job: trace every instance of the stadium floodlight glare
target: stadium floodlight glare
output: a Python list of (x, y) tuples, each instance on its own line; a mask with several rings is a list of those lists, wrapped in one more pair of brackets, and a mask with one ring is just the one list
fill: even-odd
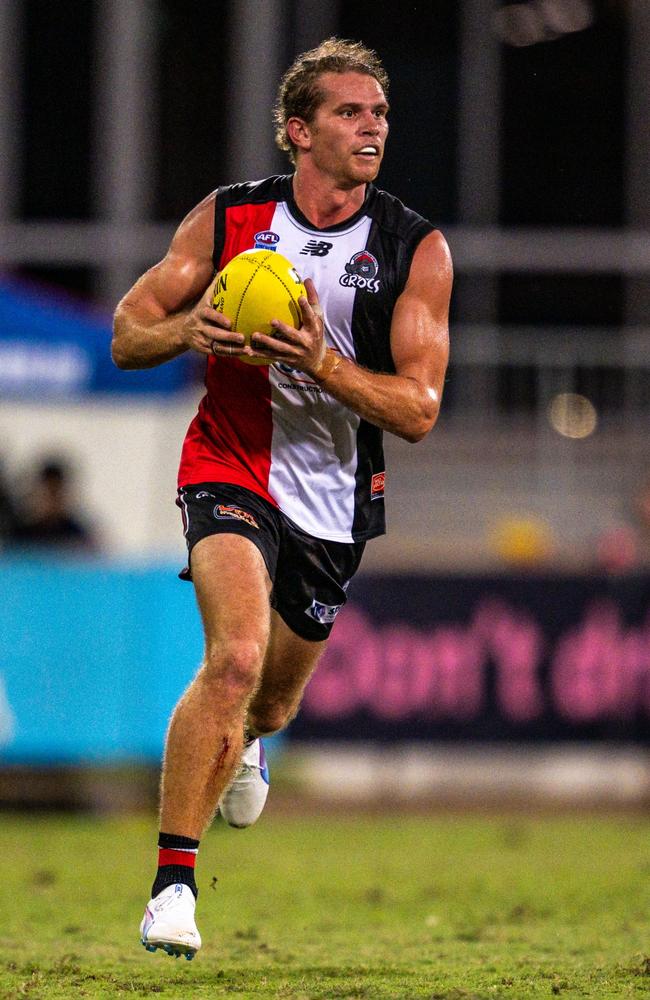
[(559, 393), (551, 400), (548, 410), (549, 421), (554, 430), (563, 437), (578, 439), (586, 438), (593, 433), (597, 425), (597, 412), (592, 402), (584, 395), (573, 393)]

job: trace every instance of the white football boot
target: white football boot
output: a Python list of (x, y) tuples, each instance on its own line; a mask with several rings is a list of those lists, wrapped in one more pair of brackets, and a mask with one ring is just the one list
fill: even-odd
[(253, 824), (259, 817), (265, 805), (269, 788), (269, 772), (262, 742), (258, 737), (244, 750), (239, 767), (232, 782), (223, 795), (219, 804), (219, 809), (223, 817), (230, 826), (242, 829)]
[(177, 958), (183, 955), (190, 961), (201, 947), (201, 938), (195, 923), (194, 916), (196, 901), (191, 889), (185, 884), (177, 883), (166, 888), (148, 902), (140, 928), (141, 941), (147, 950), (154, 953), (159, 947), (169, 955)]

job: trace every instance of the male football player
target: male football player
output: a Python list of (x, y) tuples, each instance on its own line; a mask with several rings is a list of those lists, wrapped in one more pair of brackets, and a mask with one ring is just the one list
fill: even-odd
[[(168, 731), (162, 775), (158, 871), (140, 931), (145, 947), (193, 957), (201, 943), (194, 919), (196, 891), (194, 864), (199, 842), (218, 808), (228, 823), (243, 828), (256, 820), (265, 802), (269, 778), (259, 737), (283, 729), (297, 712), (305, 686), (323, 650), (367, 541), (384, 532), (383, 430), (417, 443), (430, 431), (438, 415), (448, 354), (448, 310), (452, 280), (450, 255), (444, 238), (430, 223), (375, 186), (388, 132), (388, 80), (377, 55), (360, 44), (331, 38), (296, 60), (281, 81), (276, 109), (277, 140), (293, 162), (292, 174), (218, 188), (189, 213), (178, 229), (165, 258), (142, 277), (119, 304), (115, 317), (113, 358), (121, 368), (147, 368), (192, 350), (206, 357), (206, 393), (185, 437), (180, 466), (179, 497), (189, 555), (187, 575), (193, 581), (205, 631), (205, 653), (201, 668), (175, 708)], [(250, 345), (211, 304), (214, 274), (238, 253), (257, 247), (274, 248), (290, 259), (307, 281), (299, 330), (276, 321), (274, 336), (254, 334)], [(265, 358), (270, 366), (244, 365), (242, 356)]]

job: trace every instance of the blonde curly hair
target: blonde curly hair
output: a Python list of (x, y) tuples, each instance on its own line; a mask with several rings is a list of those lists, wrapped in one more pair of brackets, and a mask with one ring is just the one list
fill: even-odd
[(276, 144), (295, 162), (295, 147), (287, 135), (286, 124), (291, 117), (298, 117), (310, 123), (324, 98), (318, 84), (320, 75), (327, 72), (343, 73), (352, 71), (371, 76), (377, 80), (387, 96), (390, 81), (377, 53), (358, 42), (331, 37), (322, 42), (319, 46), (300, 55), (281, 79), (273, 114)]

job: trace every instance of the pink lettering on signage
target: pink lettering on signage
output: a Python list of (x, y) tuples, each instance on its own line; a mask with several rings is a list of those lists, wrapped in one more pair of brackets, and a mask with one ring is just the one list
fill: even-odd
[(304, 701), (305, 708), (320, 718), (340, 717), (354, 713), (368, 704), (373, 696), (379, 672), (380, 646), (380, 632), (372, 627), (365, 617), (353, 607), (348, 607), (345, 614), (340, 617), (333, 631), (324, 655), (315, 674), (307, 688)]
[(526, 617), (514, 615), (503, 605), (487, 604), (479, 607), (469, 626), (442, 625), (427, 632), (402, 625), (374, 626), (354, 607), (348, 608), (338, 621), (318, 670), (306, 690), (305, 709), (320, 718), (341, 717), (364, 709), (384, 720), (400, 720), (412, 716), (463, 721), (476, 718), (484, 708), (487, 666), (491, 659), (497, 666), (497, 686), (504, 714), (515, 720), (528, 720), (542, 711), (542, 698), (535, 671), (541, 643), (538, 627)]
[(456, 627), (443, 627), (430, 634), (404, 626), (389, 626), (382, 631), (375, 688), (367, 705), (376, 716), (387, 719), (399, 719), (416, 714), (422, 716), (474, 717), (480, 709), (482, 691), (479, 654), (471, 637)]
[(543, 698), (538, 675), (538, 669), (543, 647), (541, 629), (530, 617), (509, 609), (502, 601), (487, 601), (479, 606), (473, 620), (473, 629), (482, 639), (484, 651), (496, 667), (497, 696), (502, 713), (515, 722), (526, 722), (540, 715), (543, 709)]
[[(611, 719), (629, 719), (641, 710), (650, 714), (650, 618), (643, 628), (626, 628), (614, 603), (592, 603), (580, 624), (558, 638), (554, 649), (546, 650), (541, 627), (526, 613), (499, 600), (488, 599), (478, 604), (470, 621), (465, 625), (443, 623), (424, 631), (397, 622), (384, 625), (371, 622), (357, 607), (349, 606), (337, 622), (325, 654), (305, 693), (304, 710), (315, 718), (342, 718), (362, 711), (384, 721), (414, 719), (467, 722), (479, 717), (486, 707), (489, 678), (493, 678), (497, 714), (514, 723), (524, 724), (541, 716), (548, 700), (559, 715), (574, 723)], [(545, 662), (549, 675), (546, 693), (542, 686), (541, 672)]]
[(481, 649), (473, 635), (460, 627), (454, 626), (441, 626), (432, 633), (430, 644), (430, 667), (435, 679), (432, 702), (428, 715), (463, 720), (476, 717), (482, 709), (484, 696)]
[(583, 622), (564, 636), (558, 643), (551, 671), (554, 700), (558, 712), (573, 721), (587, 721), (600, 718), (624, 719), (633, 717), (640, 706), (650, 709), (649, 692), (650, 668), (650, 636), (646, 630), (625, 629), (621, 621), (619, 611), (613, 602), (601, 602), (591, 606)]

